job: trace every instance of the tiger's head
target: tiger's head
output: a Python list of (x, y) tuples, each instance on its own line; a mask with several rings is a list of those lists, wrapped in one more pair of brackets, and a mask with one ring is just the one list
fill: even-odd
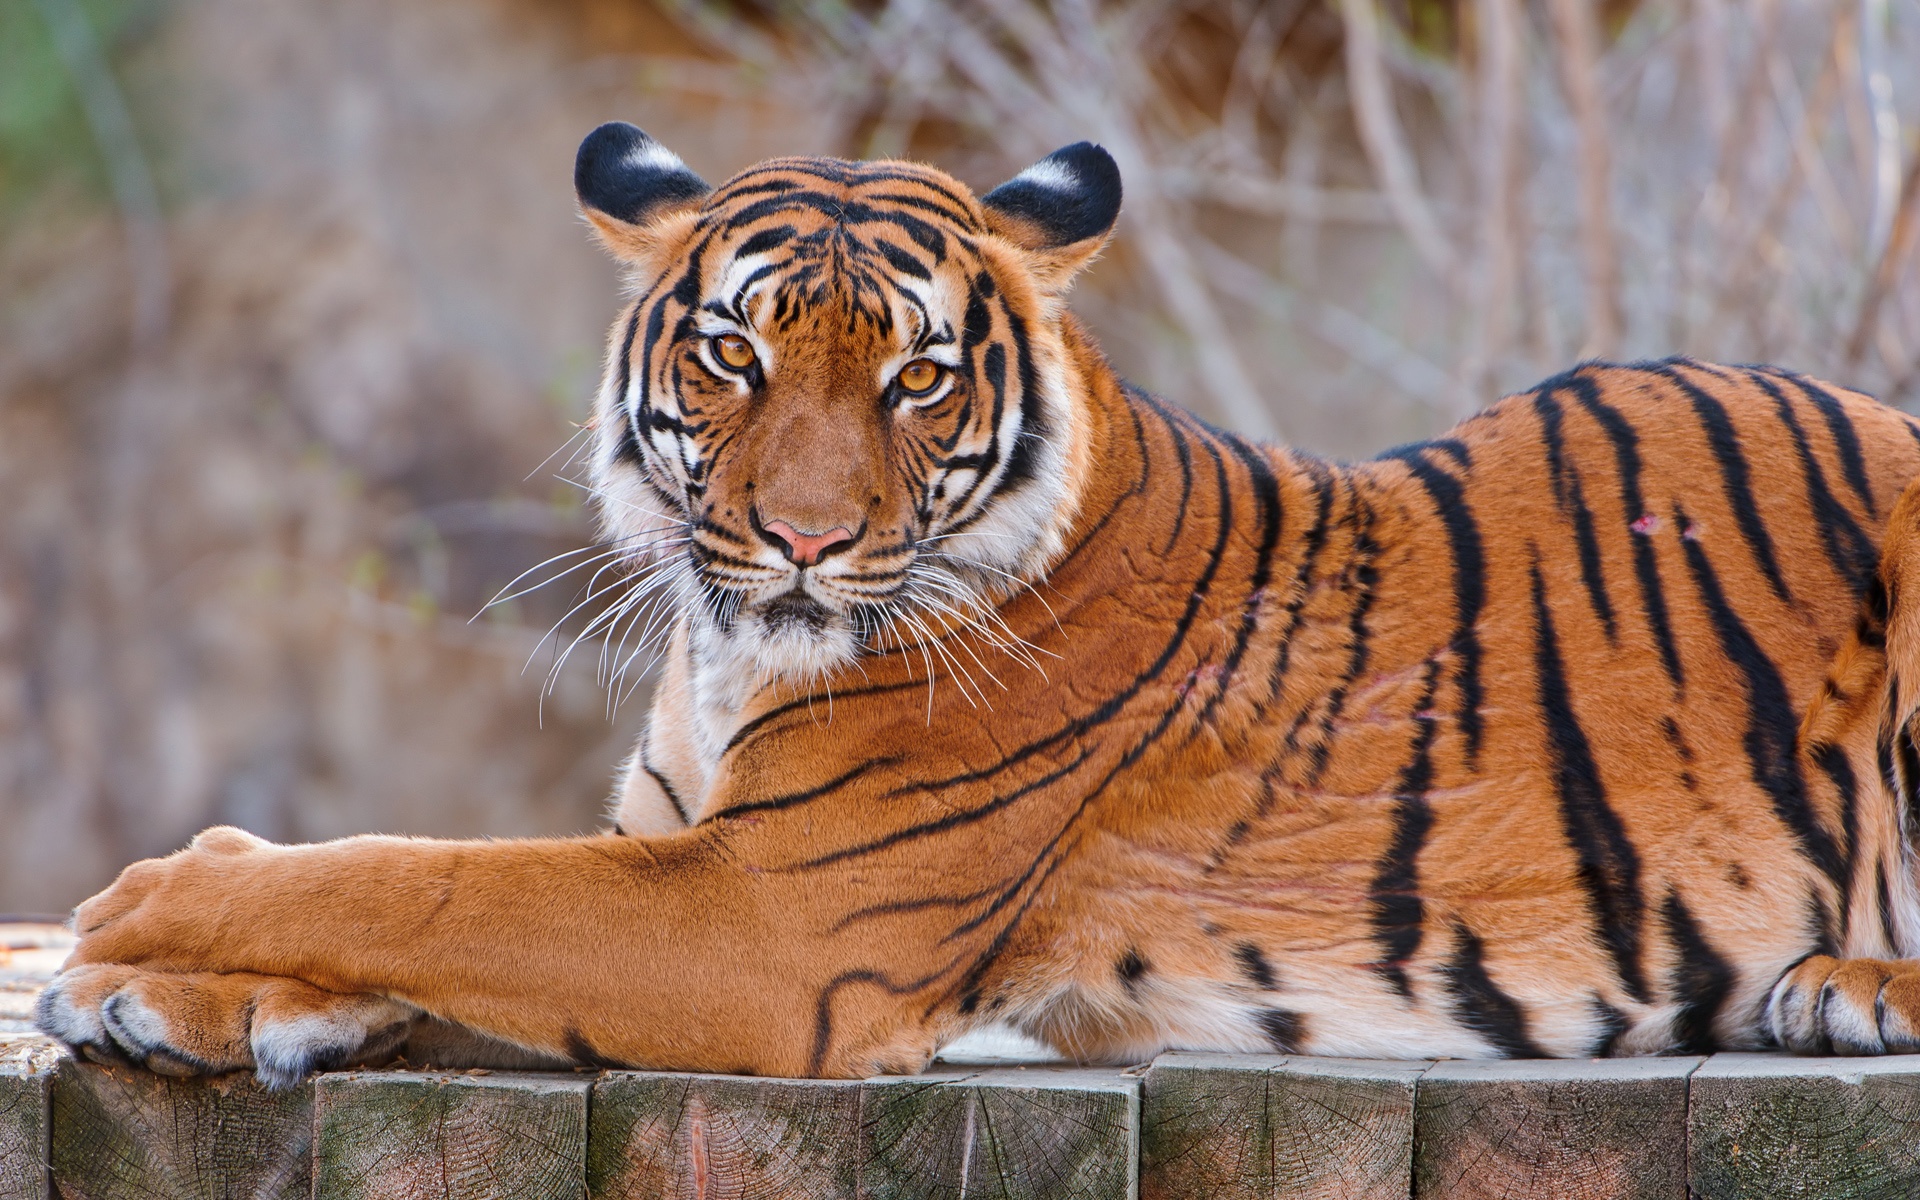
[(908, 643), (945, 623), (969, 621), (1044, 572), (1062, 554), (1087, 472), (1085, 387), (1067, 345), (1060, 296), (1107, 241), (1121, 203), (1119, 171), (1105, 150), (1083, 142), (1058, 151), (982, 197), (935, 168), (908, 162), (794, 158), (767, 161), (712, 189), (664, 147), (630, 124), (610, 123), (589, 134), (578, 152), (575, 181), (580, 205), (606, 248), (628, 268), (634, 300), (615, 326), (596, 413), (593, 476), (606, 536), (644, 571), (642, 592), (666, 593), (686, 618), (697, 656), (743, 668), (757, 680), (810, 678), (869, 651)]

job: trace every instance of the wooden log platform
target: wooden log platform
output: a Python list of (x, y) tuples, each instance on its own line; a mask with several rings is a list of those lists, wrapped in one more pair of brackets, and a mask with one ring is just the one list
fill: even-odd
[(1269, 1056), (1166, 1054), (1137, 1069), (938, 1065), (923, 1076), (818, 1081), (622, 1071), (558, 1073), (365, 1070), (323, 1074), (290, 1091), (270, 1094), (244, 1075), (186, 1081), (77, 1061), (34, 1036), (0, 1037), (0, 1200), (215, 1200), (314, 1196), (343, 1200), (486, 1200), (490, 1198), (897, 1200), (1244, 1200), (1426, 1200), (1430, 1198), (1880, 1200), (1920, 1196), (1920, 1056), (1838, 1060), (1742, 1054), (1670, 1059), (1408, 1063)]
[(57, 926), (0, 925), (0, 1200), (293, 1200), (516, 1200), (520, 1198), (714, 1200), (1282, 1200), (1515, 1200), (1780, 1200), (1903, 1200), (1920, 1196), (1920, 1055), (1865, 1059), (1726, 1054), (1707, 1057), (1529, 1062), (1378, 1062), (1270, 1055), (1165, 1054), (1131, 1069), (1090, 1069), (1032, 1062), (1033, 1046), (940, 1063), (921, 1076), (826, 1082), (638, 1071), (572, 1072), (361, 1070), (324, 1074), (288, 1091), (270, 1094), (246, 1075), (187, 1081), (78, 1061), (30, 1032), (31, 1002), (72, 944)]

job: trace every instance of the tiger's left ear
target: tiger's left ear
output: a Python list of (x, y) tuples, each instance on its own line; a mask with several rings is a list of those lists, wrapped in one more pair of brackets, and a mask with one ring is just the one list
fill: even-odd
[(615, 121), (600, 125), (583, 140), (577, 152), (574, 175), (577, 200), (603, 245), (616, 258), (634, 265), (645, 261), (674, 233), (669, 217), (692, 212), (712, 189), (672, 152), (634, 125)]
[(1121, 207), (1122, 191), (1120, 171), (1110, 154), (1098, 145), (1083, 141), (1056, 151), (982, 197), (990, 230), (1025, 251), (1026, 263), (1043, 292), (1051, 296), (1064, 292), (1078, 271), (1088, 264), (1106, 244)]

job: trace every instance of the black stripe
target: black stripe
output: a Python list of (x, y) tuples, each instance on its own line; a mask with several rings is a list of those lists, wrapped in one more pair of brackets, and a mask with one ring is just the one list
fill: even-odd
[[(1837, 791), (1841, 802), (1842, 835), (1839, 847), (1845, 878), (1850, 880), (1854, 873), (1854, 855), (1858, 852), (1859, 788), (1850, 763), (1845, 752), (1838, 746), (1823, 744), (1811, 747), (1811, 756)], [(1841, 923), (1843, 936), (1849, 919), (1848, 906), (1843, 902), (1841, 906)]]
[(1830, 909), (1816, 890), (1810, 889), (1804, 899), (1805, 927), (1809, 944), (1813, 947), (1811, 953), (1825, 955), (1839, 955), (1839, 942)]
[(1670, 366), (1650, 368), (1652, 373), (1671, 381), (1687, 396), (1700, 421), (1721, 475), (1724, 493), (1749, 550), (1777, 596), (1790, 606), (1793, 601), (1779, 565), (1771, 536), (1758, 511), (1751, 484), (1749, 467), (1739, 442), (1739, 437), (1724, 406), (1719, 400)]
[[(1703, 548), (1696, 539), (1682, 535), (1682, 545), (1692, 575), (1726, 658), (1741, 671), (1749, 716), (1745, 747), (1754, 781), (1768, 794), (1777, 815), (1797, 839), (1804, 854), (1837, 886), (1845, 890), (1845, 866), (1829, 832), (1817, 821), (1800, 767), (1797, 742), (1798, 717), (1777, 668), (1729, 604)], [(1681, 530), (1691, 528), (1687, 516), (1676, 505), (1674, 518)]]
[[(1174, 522), (1159, 553), (1163, 558), (1170, 554), (1174, 546), (1183, 534), (1194, 482), (1194, 472), (1191, 451), (1184, 437), (1175, 437), (1175, 450), (1181, 473), (1181, 495), (1175, 510)], [(1172, 430), (1174, 421), (1167, 412), (1151, 395), (1143, 393), (1137, 398), (1149, 405)]]
[(645, 773), (653, 779), (667, 797), (683, 825), (689, 825), (693, 823), (688, 810), (669, 781), (660, 772), (653, 768), (648, 760), (646, 749), (646, 739), (643, 737), (640, 748), (640, 764)]
[(1526, 1014), (1517, 1001), (1501, 990), (1485, 970), (1482, 940), (1460, 920), (1453, 921), (1454, 952), (1441, 969), (1455, 1018), (1460, 1024), (1483, 1038), (1506, 1058), (1543, 1058), (1549, 1056), (1531, 1039)]
[(1630, 997), (1642, 1003), (1651, 1002), (1641, 960), (1643, 910), (1638, 857), (1620, 819), (1608, 803), (1599, 770), (1574, 708), (1537, 558), (1532, 567), (1532, 591), (1536, 625), (1536, 663), (1539, 701), (1546, 729), (1548, 759), (1558, 795), (1564, 833), (1577, 858), (1579, 874), (1601, 943), (1605, 946)]
[[(1877, 516), (1876, 506), (1857, 430), (1840, 399), (1807, 377), (1793, 372), (1772, 368), (1772, 373), (1794, 384), (1821, 413), (1835, 443), (1847, 480), (1869, 516)], [(1909, 429), (1920, 441), (1920, 433), (1909, 424)]]
[[(1629, 524), (1653, 515), (1646, 507), (1640, 480), (1643, 465), (1639, 450), (1639, 435), (1619, 412), (1602, 401), (1594, 379), (1576, 371), (1542, 384), (1542, 388), (1562, 388), (1571, 392), (1585, 411), (1602, 427), (1614, 449), (1623, 513)], [(1675, 691), (1684, 689), (1684, 674), (1674, 638), (1652, 538), (1650, 533), (1631, 536), (1636, 577), (1644, 615)]]
[(1602, 623), (1609, 643), (1617, 643), (1617, 620), (1605, 582), (1601, 549), (1577, 468), (1566, 460), (1563, 433), (1563, 409), (1548, 388), (1544, 387), (1534, 396), (1534, 407), (1541, 420), (1552, 485), (1560, 511), (1573, 522), (1581, 575), (1595, 613)]
[(728, 819), (755, 812), (777, 811), (797, 806), (830, 794), (872, 770), (897, 764), (900, 760), (897, 756), (885, 756), (866, 760), (819, 784), (797, 791), (761, 800), (744, 802), (729, 806), (712, 815), (709, 820)]
[(620, 350), (614, 359), (620, 368), (614, 379), (616, 383), (612, 404), (616, 413), (620, 413), (620, 442), (614, 443), (614, 458), (638, 468), (642, 458), (639, 449), (639, 435), (634, 427), (634, 413), (626, 412), (626, 392), (634, 380), (634, 340), (639, 332), (639, 307), (636, 303), (626, 322), (626, 332), (620, 336)]
[[(723, 757), (753, 735), (757, 734), (769, 724), (786, 715), (805, 710), (816, 702), (811, 694), (793, 700), (781, 703), (745, 723), (731, 735), (722, 752)], [(834, 694), (837, 702), (844, 704), (851, 698), (889, 694), (908, 690), (919, 691), (925, 687), (924, 680), (908, 679), (891, 683), (854, 687), (843, 691), (836, 689)]]
[(1255, 1017), (1265, 1038), (1278, 1054), (1299, 1054), (1305, 1040), (1306, 1019), (1299, 1013), (1273, 1008), (1257, 1010)]
[(830, 931), (836, 933), (862, 921), (883, 917), (938, 908), (963, 908), (986, 899), (1002, 890), (1002, 883), (993, 883), (971, 892), (956, 894), (941, 894), (872, 904), (852, 910), (835, 921)]
[(1326, 546), (1333, 506), (1334, 474), (1327, 466), (1314, 459), (1306, 459), (1304, 465), (1314, 480), (1315, 516), (1302, 541), (1301, 559), (1293, 581), (1291, 594), (1285, 609), (1285, 623), (1278, 635), (1278, 649), (1265, 704), (1277, 699), (1290, 664), (1293, 637), (1310, 593), (1320, 556)]
[(1616, 1052), (1619, 1040), (1631, 1029), (1631, 1023), (1625, 1014), (1596, 995), (1592, 998), (1591, 1003), (1597, 1028), (1594, 1040), (1587, 1053), (1592, 1058), (1612, 1057)]
[(758, 230), (733, 250), (734, 258), (746, 257), (765, 252), (779, 246), (795, 236), (797, 230), (792, 225), (781, 225)]
[[(1480, 668), (1481, 650), (1476, 628), (1485, 598), (1485, 561), (1479, 529), (1460, 480), (1426, 460), (1421, 445), (1390, 452), (1383, 457), (1403, 462), (1431, 498), (1445, 527), (1453, 557), (1456, 631), (1452, 642), (1461, 662), (1455, 677), (1462, 696), (1456, 720), (1465, 739), (1466, 765), (1471, 770), (1476, 766), (1482, 729)], [(1460, 459), (1466, 452), (1455, 443), (1441, 447)]]
[(1774, 400), (1779, 418), (1788, 429), (1800, 460), (1807, 493), (1807, 501), (1821, 535), (1825, 551), (1831, 565), (1857, 596), (1863, 592), (1874, 575), (1879, 553), (1851, 515), (1833, 496), (1824, 473), (1788, 400), (1765, 376), (1752, 372), (1749, 377)]
[(873, 244), (880, 254), (894, 270), (910, 277), (922, 280), (931, 280), (931, 273), (919, 259), (909, 252), (884, 239), (876, 238)]
[[(1899, 792), (1902, 834), (1909, 848), (1920, 851), (1920, 747), (1916, 747), (1910, 725), (1894, 732), (1892, 739), (1900, 771), (1900, 785)], [(1890, 679), (1889, 691), (1898, 695), (1897, 684)]]
[(1897, 957), (1905, 957), (1897, 934), (1884, 859), (1876, 859), (1876, 897), (1882, 934), (1890, 954)]
[[(1371, 631), (1367, 620), (1376, 601), (1379, 575), (1377, 561), (1383, 548), (1369, 533), (1375, 516), (1372, 506), (1355, 495), (1360, 527), (1355, 535), (1352, 557), (1353, 571), (1353, 604), (1348, 621), (1348, 661), (1341, 677), (1328, 692), (1317, 731), (1318, 736), (1309, 754), (1310, 765), (1305, 781), (1308, 788), (1317, 785), (1330, 761), (1335, 726), (1353, 686), (1365, 670), (1370, 656)], [(1310, 712), (1310, 708), (1303, 711), (1287, 735), (1286, 745), (1289, 752), (1295, 749), (1299, 732)]]
[(1274, 990), (1276, 979), (1270, 964), (1258, 946), (1251, 942), (1239, 942), (1233, 952), (1242, 972), (1251, 983), (1263, 990)]
[(1663, 922), (1676, 959), (1669, 971), (1668, 986), (1671, 999), (1679, 1005), (1672, 1024), (1672, 1049), (1680, 1053), (1711, 1054), (1720, 1047), (1712, 1026), (1735, 983), (1734, 969), (1709, 943), (1679, 895), (1669, 891), (1662, 909)]
[(1248, 577), (1247, 591), (1234, 641), (1221, 664), (1222, 669), (1216, 690), (1196, 715), (1196, 729), (1205, 723), (1228, 693), (1258, 623), (1271, 575), (1271, 568), (1282, 522), (1281, 503), (1278, 480), (1262, 452), (1231, 433), (1213, 432), (1241, 462), (1246, 471), (1257, 505), (1259, 531), (1255, 564)]
[(602, 1056), (576, 1028), (567, 1025), (562, 1034), (567, 1057), (578, 1066), (602, 1069), (621, 1069), (628, 1064)]
[[(1375, 940), (1381, 945), (1382, 957), (1375, 967), (1400, 995), (1411, 999), (1412, 991), (1404, 968), (1418, 950), (1423, 939), (1424, 905), (1420, 889), (1418, 858), (1435, 817), (1425, 795), (1432, 782), (1431, 748), (1438, 722), (1427, 719), (1418, 723), (1411, 750), (1411, 758), (1395, 785), (1392, 833), (1369, 888), (1369, 905)], [(1424, 711), (1431, 706), (1439, 683), (1439, 662), (1430, 660), (1426, 670), (1422, 697), (1415, 711)]]

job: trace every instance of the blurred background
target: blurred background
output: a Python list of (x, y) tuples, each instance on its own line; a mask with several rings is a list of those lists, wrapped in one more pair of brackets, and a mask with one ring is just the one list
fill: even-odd
[(1116, 243), (1073, 297), (1125, 374), (1229, 426), (1338, 456), (1357, 456), (1437, 431), (1479, 405), (1588, 356), (1691, 355), (1779, 362), (1920, 406), (1920, 0), (924, 0), (715, 4), (640, 0), (0, 0), (0, 912), (62, 912), (136, 857), (165, 852), (216, 821), (288, 841), (374, 830), (449, 835), (568, 833), (594, 828), (646, 695), (611, 704), (588, 646), (547, 682), (554, 624), (566, 638), (584, 623), (568, 583), (481, 612), (503, 583), (591, 538), (590, 515), (562, 448), (585, 417), (619, 283), (575, 216), (569, 176), (577, 139), (606, 118), (640, 123), (714, 182), (770, 154), (913, 155), (986, 189), (1061, 144), (1091, 137), (1122, 163), (1128, 196)]

